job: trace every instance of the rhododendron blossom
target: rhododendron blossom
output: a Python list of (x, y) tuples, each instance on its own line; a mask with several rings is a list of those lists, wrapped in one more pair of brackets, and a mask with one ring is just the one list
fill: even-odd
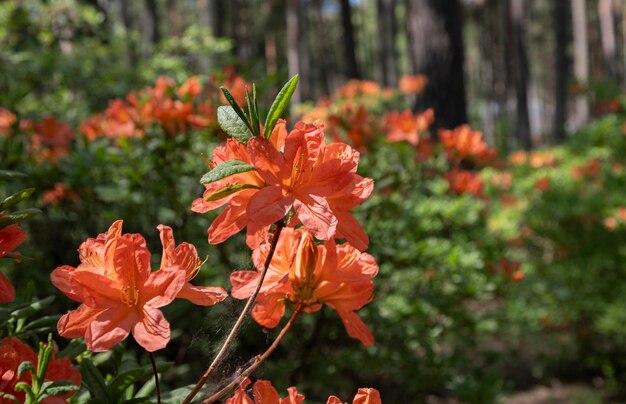
[(409, 110), (401, 112), (393, 111), (387, 114), (385, 118), (388, 129), (387, 139), (391, 142), (397, 142), (406, 141), (416, 147), (420, 140), (420, 135), (426, 131), (431, 126), (434, 121), (434, 112), (431, 108), (421, 113), (415, 115)]
[(57, 120), (51, 116), (47, 116), (40, 122), (33, 122), (33, 129), (34, 131), (31, 137), (31, 146), (32, 150), (35, 154), (36, 158), (49, 161), (54, 162), (63, 157), (69, 153), (69, 144), (73, 138), (73, 134), (69, 125), (63, 122)]
[(484, 140), (481, 132), (472, 130), (469, 125), (465, 124), (451, 130), (440, 129), (439, 136), (448, 156), (452, 160), (456, 160), (469, 159), (480, 164), (485, 164), (490, 162), (495, 158), (497, 153), (496, 149), (490, 148)]
[[(36, 369), (38, 360), (37, 355), (29, 346), (16, 337), (7, 337), (0, 340), (0, 392), (11, 394), (20, 402), (25, 402), (25, 392), (21, 391), (15, 391), (15, 385), (19, 382), (25, 382), (30, 385), (31, 384), (32, 376), (30, 372), (24, 372), (21, 377), (18, 377), (18, 367), (23, 362), (30, 361)], [(65, 358), (55, 358), (56, 353), (53, 351), (46, 374), (45, 381), (51, 382), (58, 381), (70, 381), (79, 387), (81, 383), (81, 377), (78, 369), (73, 368), (69, 359)], [(57, 404), (66, 403), (68, 398), (72, 396), (73, 392), (63, 396), (45, 398), (41, 403), (46, 404)], [(13, 403), (13, 400), (0, 397), (0, 403)]]
[[(280, 121), (276, 126), (269, 140), (262, 137), (251, 138), (246, 147), (230, 139), (225, 146), (217, 147), (210, 165), (215, 166), (227, 160), (236, 159), (252, 165), (256, 170), (230, 176), (207, 185), (203, 198), (193, 202), (192, 210), (201, 213), (228, 204), (209, 229), (209, 242), (213, 244), (221, 242), (247, 226), (247, 244), (254, 249), (261, 243), (264, 229), (286, 216), (290, 209), (294, 209), (294, 221), (302, 223), (317, 239), (326, 240), (335, 237), (344, 237), (361, 249), (366, 249), (368, 242), (367, 237), (359, 223), (347, 211), (365, 200), (372, 191), (373, 181), (356, 174), (360, 153), (343, 143), (326, 144), (322, 126), (300, 123), (287, 135), (284, 121)], [(279, 151), (284, 143), (284, 152)]]
[[(374, 339), (368, 328), (355, 312), (371, 300), (373, 291), (372, 279), (378, 273), (378, 267), (373, 257), (360, 251), (348, 244), (336, 245), (332, 239), (319, 246), (315, 243), (311, 234), (304, 228), (292, 229), (287, 227), (282, 232), (255, 306), (252, 311), (253, 318), (264, 327), (271, 328), (277, 326), (285, 311), (287, 302), (302, 307), (305, 312), (319, 311), (324, 303), (337, 311), (349, 335), (359, 340), (366, 346), (373, 345)], [(232, 296), (241, 299), (248, 298), (252, 293), (269, 252), (269, 246), (266, 242), (253, 252), (253, 259), (258, 271), (237, 271), (231, 274)]]
[[(382, 402), (379, 391), (373, 388), (359, 388), (356, 395), (353, 399), (352, 404), (381, 404)], [(327, 401), (327, 404), (344, 404), (338, 397), (334, 396), (330, 396)]]
[(482, 192), (483, 188), (483, 183), (479, 175), (473, 172), (459, 169), (452, 169), (447, 173), (445, 174), (445, 178), (448, 182), (450, 191), (455, 194), (462, 194), (469, 193), (481, 199), (484, 196)]
[(80, 247), (79, 252), (81, 263), (77, 268), (62, 265), (53, 271), (51, 278), (54, 285), (70, 298), (82, 303), (77, 309), (61, 317), (57, 326), (60, 335), (69, 338), (85, 337), (88, 348), (94, 351), (106, 351), (132, 333), (139, 345), (151, 352), (165, 347), (170, 338), (170, 325), (159, 309), (168, 304), (177, 296), (205, 305), (214, 304), (226, 297), (226, 293), (219, 288), (201, 288), (190, 286), (188, 282), (201, 266), (194, 247), (186, 243), (175, 248), (170, 228), (159, 226), (164, 247), (162, 266), (158, 271), (150, 271), (150, 256), (145, 240), (140, 234), (122, 234), (122, 220), (112, 224), (107, 233), (99, 235), (96, 239), (87, 239)]
[(0, 136), (7, 135), (11, 130), (11, 129), (17, 120), (17, 116), (10, 111), (4, 108), (0, 107)]
[(226, 404), (301, 404), (304, 402), (305, 396), (298, 392), (295, 387), (288, 387), (288, 396), (284, 398), (281, 398), (276, 390), (272, 385), (270, 381), (264, 380), (257, 380), (254, 384), (252, 389), (253, 395), (253, 399), (250, 398), (249, 394), (245, 391), (247, 386), (251, 383), (249, 379), (246, 379), (234, 393), (232, 397), (226, 400)]
[[(13, 251), (26, 239), (26, 233), (20, 229), (19, 225), (14, 223), (0, 229), (0, 259), (9, 255), (19, 255), (19, 252)], [(0, 272), (0, 303), (6, 303), (14, 301), (16, 293), (15, 289), (11, 283), (6, 277), (5, 275)], [(0, 214), (0, 218), (4, 216), (4, 214)]]

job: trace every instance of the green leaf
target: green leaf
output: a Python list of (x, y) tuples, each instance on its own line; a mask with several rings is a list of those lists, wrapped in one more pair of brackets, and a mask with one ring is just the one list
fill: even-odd
[(78, 386), (71, 382), (62, 380), (62, 381), (47, 382), (42, 388), (40, 394), (44, 394), (47, 396), (59, 396), (80, 390)]
[(92, 398), (103, 398), (108, 397), (108, 395), (106, 383), (101, 373), (89, 359), (85, 358), (81, 363), (80, 367), (80, 371), (82, 379), (82, 383), (90, 392)]
[(298, 84), (298, 75), (295, 75), (285, 84), (276, 97), (268, 113), (264, 126), (264, 137), (269, 138), (278, 120), (282, 115), (288, 105), (291, 98)]
[(225, 178), (233, 175), (250, 171), (255, 170), (254, 167), (242, 161), (238, 160), (227, 160), (214, 168), (203, 176), (200, 181), (203, 184), (208, 184)]
[(28, 176), (26, 174), (14, 171), (4, 170), (0, 170), (0, 180), (8, 180), (18, 178), (23, 178)]
[(18, 378), (22, 377), (25, 372), (30, 371), (34, 376), (34, 366), (32, 362), (28, 361), (24, 361), (19, 365), (18, 370)]
[(248, 127), (252, 132), (252, 126), (251, 128), (250, 123), (246, 114), (241, 108), (235, 100), (231, 93), (226, 88), (222, 86), (220, 88), (224, 94), (227, 100), (233, 109), (234, 111)]
[(208, 202), (215, 201), (226, 197), (241, 190), (246, 189), (261, 189), (255, 185), (247, 184), (236, 184), (234, 185), (227, 186), (205, 198), (205, 201)]
[(138, 398), (134, 398), (126, 400), (121, 401), (122, 404), (135, 404), (152, 403), (152, 400), (148, 397), (136, 397)]
[(139, 380), (144, 378), (150, 374), (150, 372), (146, 372), (146, 370), (142, 368), (137, 368), (122, 373), (117, 376), (109, 385), (109, 395), (113, 401), (118, 402), (127, 388)]
[(21, 330), (25, 331), (34, 329), (41, 328), (48, 326), (56, 325), (61, 316), (62, 315), (52, 315), (39, 318), (29, 323)]
[[(191, 391), (195, 385), (190, 385), (184, 387), (178, 388), (162, 394), (161, 398), (162, 404), (176, 404), (182, 402)], [(194, 400), (194, 402), (198, 399)]]
[(34, 192), (35, 188), (29, 188), (18, 192), (6, 198), (0, 205), (0, 212), (5, 210), (27, 198)]
[(245, 144), (253, 135), (250, 125), (240, 117), (232, 107), (228, 106), (219, 106), (217, 112), (218, 122), (223, 130), (229, 135), (237, 139), (240, 143)]
[(57, 358), (58, 357), (74, 358), (86, 351), (86, 345), (82, 340), (78, 339), (73, 339), (62, 351), (57, 354)]
[(54, 296), (50, 296), (43, 299), (32, 302), (25, 305), (20, 306), (11, 312), (11, 316), (15, 318), (25, 318), (41, 310), (49, 305), (55, 298)]
[(26, 209), (23, 209), (6, 215), (0, 218), (0, 229), (1, 229), (9, 225), (30, 219), (36, 216), (41, 213), (41, 210), (34, 208), (30, 208)]

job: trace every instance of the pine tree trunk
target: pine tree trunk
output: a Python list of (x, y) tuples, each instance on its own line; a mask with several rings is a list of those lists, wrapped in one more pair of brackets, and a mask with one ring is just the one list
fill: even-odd
[(575, 99), (574, 127), (578, 128), (587, 123), (589, 116), (589, 104), (585, 89), (588, 84), (589, 78), (589, 63), (588, 42), (587, 27), (586, 4), (585, 0), (572, 0), (572, 24), (574, 48), (574, 76), (577, 83), (578, 90)]
[[(288, 69), (289, 77), (299, 73), (299, 67), (300, 65), (298, 39), (299, 30), (298, 11), (298, 4), (299, 0), (287, 0), (286, 14), (287, 24), (287, 49)], [(297, 104), (302, 101), (300, 86), (298, 86), (295, 91), (292, 97), (292, 102)]]
[(360, 79), (360, 74), (356, 57), (356, 43), (354, 35), (354, 27), (352, 21), (352, 12), (349, 0), (340, 0), (341, 8), (341, 19), (344, 36), (344, 51), (346, 67), (346, 74), (348, 78)]
[(526, 48), (526, 12), (527, 0), (512, 0), (511, 9), (515, 42), (515, 49), (517, 66), (516, 85), (517, 116), (516, 123), (516, 134), (519, 144), (527, 150), (531, 150), (532, 145), (529, 113), (528, 104), (528, 88), (529, 76), (527, 55)]
[(619, 63), (616, 44), (615, 23), (612, 0), (598, 0), (598, 14), (599, 18), (602, 48), (606, 75), (613, 80), (617, 82), (619, 81)]
[(377, 62), (375, 65), (375, 71), (378, 82), (386, 86), (395, 86), (397, 83), (397, 68), (396, 61), (397, 55), (395, 49), (395, 12), (396, 0), (376, 0), (377, 20), (376, 52)]
[(458, 0), (406, 0), (407, 14), (407, 27), (409, 35), (409, 55), (411, 60), (412, 74), (425, 74), (429, 81), (422, 95), (415, 104), (414, 109), (421, 110), (428, 108), (434, 108), (436, 118), (434, 128), (451, 128), (467, 122), (463, 67), (464, 59), (464, 50), (461, 33), (462, 27), (460, 4)]
[(554, 132), (553, 136), (556, 144), (562, 143), (565, 139), (565, 125), (567, 118), (567, 85), (569, 72), (567, 56), (568, 37), (567, 33), (568, 25), (568, 3), (561, 1), (555, 1), (553, 5), (555, 36), (555, 101)]
[(150, 36), (150, 42), (155, 45), (159, 43), (161, 39), (160, 23), (161, 19), (156, 0), (145, 0), (145, 5), (150, 23), (150, 30), (149, 28)]

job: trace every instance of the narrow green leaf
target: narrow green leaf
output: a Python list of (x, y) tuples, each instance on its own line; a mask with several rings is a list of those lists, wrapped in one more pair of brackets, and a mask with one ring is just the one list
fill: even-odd
[(241, 119), (232, 107), (228, 106), (219, 106), (217, 112), (218, 122), (223, 130), (229, 135), (237, 139), (240, 143), (245, 144), (253, 135), (249, 124)]
[(40, 398), (43, 398), (41, 394), (45, 394), (47, 396), (59, 396), (80, 390), (78, 386), (71, 382), (62, 380), (62, 381), (47, 382), (42, 388), (41, 392), (40, 392)]
[(85, 358), (81, 363), (80, 367), (80, 371), (82, 379), (82, 383), (90, 392), (92, 398), (104, 398), (108, 396), (106, 383), (101, 373), (89, 359)]
[(62, 315), (49, 315), (51, 316), (46, 316), (35, 320), (28, 323), (23, 329), (23, 331), (31, 330), (48, 326), (56, 325), (61, 316)]
[(15, 223), (21, 222), (32, 218), (36, 216), (41, 213), (41, 210), (34, 208), (30, 208), (26, 209), (23, 209), (6, 215), (0, 218), (0, 229)]
[(21, 378), (24, 374), (25, 372), (30, 371), (32, 375), (33, 373), (34, 375), (34, 366), (32, 362), (28, 361), (24, 361), (19, 365), (18, 370), (18, 378)]
[(58, 357), (74, 358), (83, 353), (86, 349), (86, 345), (82, 340), (78, 339), (73, 339), (67, 346), (67, 347), (57, 354), (57, 358)]
[(293, 94), (294, 93), (298, 83), (298, 75), (295, 75), (285, 84), (276, 97), (268, 113), (264, 126), (264, 137), (269, 138), (278, 120), (286, 109)]
[(227, 186), (205, 198), (205, 201), (208, 202), (215, 201), (226, 197), (234, 193), (244, 189), (261, 189), (255, 185), (247, 184), (236, 184), (234, 185)]
[(251, 171), (256, 169), (253, 166), (239, 160), (227, 160), (214, 168), (208, 172), (201, 178), (200, 182), (203, 184), (207, 184), (223, 179), (232, 175), (246, 172)]
[[(255, 95), (251, 96), (246, 85), (246, 100), (248, 111), (250, 118), (251, 122), (252, 130), (255, 136), (259, 136), (260, 134), (259, 122), (259, 118), (256, 111), (254, 107)], [(253, 83), (253, 93), (255, 87)]]
[(11, 312), (11, 316), (18, 319), (21, 318), (25, 318), (41, 310), (49, 305), (55, 298), (54, 296), (50, 296), (43, 299), (32, 302), (24, 306), (20, 306), (16, 309)]
[(27, 177), (27, 175), (23, 173), (14, 171), (4, 170), (0, 170), (0, 180), (8, 180), (18, 178), (22, 178)]
[(224, 87), (220, 87), (220, 88), (224, 94), (227, 100), (235, 112), (248, 127), (252, 132), (252, 128), (250, 125), (248, 117), (235, 100), (231, 93)]
[(18, 192), (6, 198), (0, 205), (0, 212), (5, 210), (27, 198), (34, 192), (35, 188), (29, 188)]
[(257, 98), (256, 86), (253, 82), (252, 86), (253, 94), (252, 93), (254, 114), (256, 118), (256, 124), (254, 128), (255, 130), (256, 135), (261, 136), (260, 119), (261, 121), (260, 116), (258, 111)]

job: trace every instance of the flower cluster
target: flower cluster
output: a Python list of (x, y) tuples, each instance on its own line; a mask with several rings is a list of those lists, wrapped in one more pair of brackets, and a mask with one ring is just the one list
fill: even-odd
[[(252, 387), (253, 398), (251, 399), (245, 389), (252, 383), (247, 378), (239, 387), (231, 398), (226, 400), (226, 404), (262, 404), (266, 403), (287, 404), (301, 404), (305, 401), (305, 396), (297, 391), (296, 387), (288, 387), (288, 397), (281, 398), (276, 390), (272, 385), (270, 381), (264, 380), (257, 380)], [(380, 392), (373, 388), (359, 388), (356, 395), (353, 399), (352, 404), (381, 404)], [(327, 404), (343, 404), (343, 401), (334, 395), (327, 398)]]
[[(371, 300), (374, 286), (371, 279), (376, 276), (379, 268), (371, 255), (359, 251), (348, 243), (337, 245), (332, 239), (321, 245), (315, 243), (310, 233), (304, 228), (292, 229), (288, 228), (283, 231), (277, 245), (264, 282), (252, 313), (253, 318), (260, 324), (268, 328), (276, 327), (284, 313), (286, 306), (300, 307), (306, 312), (318, 311), (324, 303), (337, 311), (349, 335), (361, 341), (366, 347), (374, 344), (374, 339), (368, 328), (355, 312)], [(253, 259), (258, 271), (237, 271), (231, 274), (232, 296), (243, 300), (250, 296), (269, 253), (269, 245), (265, 244), (254, 250)]]
[[(24, 372), (20, 377), (18, 374), (18, 368), (22, 362), (29, 361), (37, 368), (37, 354), (26, 344), (16, 337), (5, 337), (0, 342), (0, 392), (12, 395), (20, 402), (25, 402), (25, 395), (24, 391), (16, 391), (15, 387), (17, 383), (22, 382), (31, 383), (32, 376), (30, 372)], [(56, 358), (55, 352), (53, 351), (46, 374), (45, 380), (50, 382), (59, 381), (70, 381), (77, 385), (81, 385), (81, 379), (80, 372), (72, 367), (70, 359), (64, 358)], [(68, 398), (73, 394), (71, 393), (64, 396), (58, 397), (49, 397), (40, 402), (46, 404), (53, 404), (66, 403)], [(13, 400), (0, 397), (0, 403), (13, 403)]]
[(388, 129), (387, 138), (391, 143), (405, 141), (414, 146), (418, 146), (421, 135), (427, 131), (434, 121), (434, 112), (431, 108), (421, 113), (414, 115), (409, 109), (402, 112), (394, 111), (387, 113), (385, 117), (386, 125)]
[(196, 304), (205, 306), (215, 304), (226, 298), (227, 294), (222, 288), (193, 286), (189, 282), (199, 271), (202, 263), (197, 254), (195, 247), (187, 243), (175, 246), (171, 228), (163, 225), (159, 226), (163, 248), (160, 270), (152, 271), (150, 267), (150, 254), (146, 247), (145, 239), (140, 234), (122, 234), (122, 220), (112, 224), (107, 233), (86, 240), (80, 247), (79, 252), (81, 263), (78, 267), (62, 266), (55, 269), (51, 275), (52, 283), (71, 299), (82, 303), (77, 309), (63, 316), (58, 323), (59, 335), (69, 338), (85, 337), (88, 348), (94, 351), (105, 351), (124, 339), (132, 332), (134, 339), (149, 352), (164, 348), (170, 338), (170, 325), (159, 309), (177, 298), (187, 299)]
[[(26, 233), (20, 229), (18, 224), (14, 223), (4, 227), (0, 228), (0, 258), (4, 258), (8, 256), (14, 256), (14, 259), (18, 259), (19, 253), (14, 250), (26, 239)], [(0, 303), (7, 303), (15, 300), (16, 293), (14, 287), (4, 274), (0, 272)], [(0, 213), (0, 218), (4, 217), (4, 214)]]
[(253, 249), (259, 246), (268, 227), (286, 216), (293, 207), (293, 223), (301, 222), (317, 239), (345, 238), (360, 250), (367, 248), (369, 241), (361, 226), (348, 211), (366, 199), (373, 189), (373, 180), (356, 175), (359, 157), (359, 152), (342, 143), (326, 144), (322, 125), (298, 123), (289, 134), (286, 130), (286, 123), (282, 120), (275, 127), (269, 140), (259, 136), (251, 139), (245, 146), (230, 138), (225, 146), (216, 148), (211, 164), (214, 167), (228, 160), (238, 160), (250, 164), (255, 170), (226, 177), (222, 180), (207, 184), (203, 197), (194, 201), (192, 208), (195, 212), (203, 213), (221, 206), (228, 204), (208, 230), (210, 243), (218, 244), (247, 226), (247, 244)]

